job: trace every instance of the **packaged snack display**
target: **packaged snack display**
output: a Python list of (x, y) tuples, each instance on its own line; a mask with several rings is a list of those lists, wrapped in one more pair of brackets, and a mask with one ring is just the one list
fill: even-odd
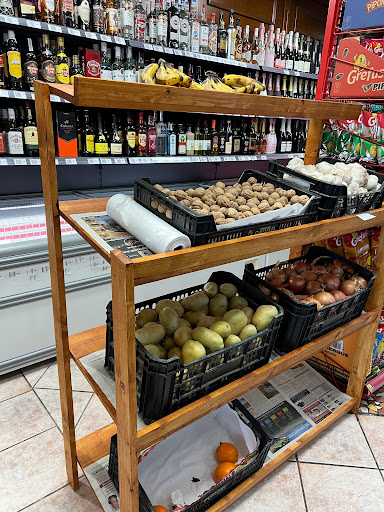
[(348, 234), (342, 235), (344, 254), (347, 259), (360, 265), (366, 267), (368, 266), (368, 261), (370, 256), (370, 252), (369, 235), (368, 230), (360, 230), (362, 231), (353, 232)]
[(328, 238), (326, 241), (326, 248), (331, 251), (343, 257), (345, 257), (343, 245), (343, 241), (341, 236), (337, 236), (339, 237)]

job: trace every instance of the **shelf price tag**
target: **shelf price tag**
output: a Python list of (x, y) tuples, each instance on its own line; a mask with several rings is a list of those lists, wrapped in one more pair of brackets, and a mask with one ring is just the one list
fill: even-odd
[(282, 70), (283, 74), (289, 75), (290, 74), (288, 70), (284, 69)]
[(210, 156), (212, 157), (208, 157), (208, 161), (215, 162), (221, 162), (221, 157), (217, 156)]
[(27, 97), (26, 93), (21, 91), (14, 91), (14, 97), (18, 99), (26, 99)]
[(60, 102), (61, 100), (59, 96), (55, 95), (51, 95), (51, 101), (54, 102)]
[(112, 164), (112, 160), (108, 158), (101, 158), (100, 160), (101, 164), (103, 164), (107, 165)]
[(181, 55), (182, 57), (183, 53), (182, 50), (176, 49), (174, 51), (175, 55)]
[(53, 24), (48, 24), (48, 30), (55, 32), (57, 32), (62, 33), (62, 28), (60, 26)]
[(115, 40), (116, 44), (125, 45), (126, 43), (124, 38), (122, 37), (115, 36)]
[(236, 161), (236, 157), (234, 156), (226, 156), (228, 157), (224, 157), (226, 161)]
[(153, 46), (152, 44), (144, 43), (144, 49), (153, 51)]
[(376, 216), (368, 213), (362, 213), (357, 215), (361, 220), (365, 221), (376, 218), (374, 217)]
[(171, 54), (175, 54), (174, 53), (173, 49), (168, 47), (164, 47), (165, 54), (166, 53)]
[(126, 164), (127, 162), (128, 161), (124, 158), (114, 158), (114, 163), (117, 164)]
[(77, 161), (76, 158), (65, 158), (65, 164), (68, 165), (77, 165)]
[(29, 159), (30, 166), (31, 165), (40, 165), (40, 159), (38, 158), (34, 159)]
[(81, 34), (80, 30), (75, 29), (71, 28), (66, 29), (68, 30), (68, 34), (79, 37), (81, 36)]
[(107, 42), (111, 42), (111, 37), (107, 35), (103, 34), (100, 35), (101, 40)]
[(0, 161), (0, 166), (4, 166), (8, 165), (8, 162), (6, 158), (1, 158)]
[(96, 40), (98, 39), (97, 34), (93, 32), (85, 32), (85, 37), (88, 38)]
[(153, 45), (153, 50), (157, 52), (162, 52), (164, 51), (162, 46), (160, 45)]
[(301, 75), (300, 72), (296, 71), (294, 72), (295, 76), (300, 76)]
[(267, 160), (267, 156), (263, 155), (261, 155), (260, 158), (262, 160)]
[(31, 28), (35, 28), (37, 29), (41, 28), (41, 26), (39, 22), (37, 21), (30, 20), (26, 20), (27, 26)]
[(18, 18), (16, 18), (12, 16), (5, 16), (5, 19), (6, 23), (12, 24), (19, 25), (19, 21)]
[(20, 158), (15, 158), (14, 161), (14, 165), (27, 165), (27, 160), (22, 158), (18, 159)]
[(99, 159), (97, 158), (88, 158), (88, 164), (92, 165), (96, 165), (99, 164)]
[(288, 159), (289, 157), (290, 159), (294, 158), (294, 155), (292, 154), (288, 154), (286, 155)]

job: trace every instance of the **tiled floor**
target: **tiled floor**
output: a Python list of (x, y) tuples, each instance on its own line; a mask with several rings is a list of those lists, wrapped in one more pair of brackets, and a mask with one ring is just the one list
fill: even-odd
[[(80, 479), (80, 490), (75, 494), (67, 483), (63, 452), (57, 371), (55, 361), (39, 364), (0, 378), (0, 512), (90, 512), (100, 510), (97, 502), (83, 475)], [(384, 420), (381, 416), (348, 415), (268, 478), (253, 491), (227, 510), (234, 512), (384, 512), (384, 433)], [(110, 418), (75, 365), (72, 374), (73, 379), (76, 434), (81, 437), (109, 423)]]

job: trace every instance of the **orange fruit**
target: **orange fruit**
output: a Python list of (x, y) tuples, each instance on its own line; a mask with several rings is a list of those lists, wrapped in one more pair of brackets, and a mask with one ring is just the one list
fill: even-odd
[(155, 512), (168, 512), (168, 509), (165, 507), (160, 505), (156, 505), (155, 507), (154, 505), (154, 509), (157, 511)]
[(216, 456), (219, 462), (227, 462), (236, 463), (238, 459), (238, 450), (233, 444), (229, 443), (221, 443), (218, 447), (216, 451)]
[(217, 483), (229, 474), (236, 467), (233, 463), (229, 462), (223, 462), (215, 469), (214, 474), (214, 479)]

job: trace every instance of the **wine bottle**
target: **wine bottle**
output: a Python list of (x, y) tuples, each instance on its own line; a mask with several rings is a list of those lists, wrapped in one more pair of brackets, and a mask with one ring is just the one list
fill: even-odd
[[(123, 38), (127, 41), (134, 39), (134, 0), (121, 0), (120, 7), (120, 33)], [(156, 41), (153, 42), (156, 43)]]
[(132, 48), (131, 46), (127, 46), (127, 52), (126, 61), (124, 64), (124, 80), (127, 82), (137, 82), (137, 76), (136, 65), (132, 55)]
[(265, 64), (265, 27), (264, 23), (260, 23), (258, 34), (259, 39), (258, 40), (258, 47), (259, 51), (257, 55), (257, 59), (256, 63), (260, 66), (264, 66)]
[(148, 119), (147, 136), (147, 152), (148, 156), (152, 156), (150, 157), (156, 156), (156, 141), (157, 137), (156, 133), (156, 129), (154, 121), (154, 115), (149, 115)]
[(124, 67), (123, 62), (121, 58), (121, 49), (119, 46), (115, 46), (115, 60), (112, 65), (112, 80), (120, 81), (124, 81)]
[[(3, 46), (0, 38), (0, 89), (6, 89), (7, 87), (8, 72), (7, 67), (5, 44), (3, 48)], [(0, 128), (0, 133), (2, 133), (1, 130), (1, 125)], [(4, 32), (4, 36), (5, 38), (5, 34)]]
[(241, 61), (242, 57), (243, 49), (243, 43), (242, 28), (240, 25), (240, 19), (239, 17), (236, 21), (236, 25), (235, 26), (236, 30), (235, 49), (235, 60), (240, 61)]
[(120, 137), (118, 131), (117, 115), (114, 112), (112, 115), (112, 132), (110, 140), (110, 154), (111, 156), (115, 156), (117, 157), (122, 155), (122, 141)]
[(8, 108), (8, 127), (6, 131), (5, 138), (7, 151), (9, 155), (24, 155), (24, 150), (22, 133), (16, 122), (15, 110), (12, 108)]
[(203, 150), (203, 136), (201, 132), (200, 124), (200, 120), (197, 120), (197, 122), (195, 128), (194, 149), (194, 155), (197, 156), (202, 156)]
[(96, 136), (94, 140), (95, 144), (95, 154), (99, 156), (108, 155), (109, 152), (108, 141), (103, 129), (103, 121), (101, 112), (98, 112), (98, 130)]
[(186, 143), (186, 155), (189, 156), (193, 156), (194, 154), (194, 142), (195, 136), (192, 130), (191, 124), (187, 124)]
[(152, 3), (153, 8), (151, 9), (150, 7), (150, 10), (147, 21), (148, 21), (148, 43), (152, 44), (156, 44), (157, 40), (157, 18), (156, 14), (155, 5), (156, 4)]
[(227, 125), (225, 143), (225, 154), (230, 154), (232, 153), (233, 139), (233, 134), (231, 124), (231, 120), (227, 120)]
[(292, 151), (292, 140), (291, 123), (291, 119), (287, 119), (286, 122), (286, 152), (289, 153)]
[(39, 157), (39, 151), (38, 136), (36, 120), (35, 120), (32, 109), (28, 101), (26, 105), (27, 116), (23, 132), (24, 139), (25, 153), (27, 156), (34, 157)]
[(181, 156), (185, 156), (186, 155), (187, 147), (187, 140), (186, 133), (184, 129), (183, 124), (179, 124), (178, 126), (177, 141), (177, 154)]
[(245, 30), (244, 37), (242, 45), (242, 54), (241, 61), (244, 62), (251, 63), (252, 59), (252, 46), (249, 40), (249, 25), (246, 25)]
[(257, 64), (258, 58), (259, 49), (258, 44), (258, 28), (255, 28), (254, 31), (253, 40), (251, 48), (252, 58), (252, 62), (253, 64)]
[(248, 141), (248, 146), (249, 154), (253, 155), (257, 153), (256, 146), (256, 139), (255, 122), (255, 118), (252, 118), (249, 132)]
[(190, 48), (192, 52), (198, 53), (200, 49), (200, 24), (198, 20), (197, 0), (192, 0), (190, 15)]
[(281, 77), (280, 75), (276, 75), (274, 90), (274, 93), (272, 93), (276, 96), (280, 96), (282, 95), (281, 91), (280, 80), (281, 82)]
[(176, 156), (177, 152), (177, 136), (174, 123), (169, 123), (168, 144), (168, 155), (171, 156)]
[(106, 33), (111, 36), (116, 36), (119, 32), (119, 15), (116, 0), (106, 0)]
[(69, 69), (70, 82), (73, 86), (75, 76), (84, 76), (84, 73), (80, 64), (79, 56), (77, 55), (73, 55), (72, 57), (72, 61), (71, 66)]
[(285, 153), (287, 152), (286, 145), (286, 134), (285, 130), (286, 120), (284, 117), (281, 121), (280, 134), (280, 151), (281, 153)]
[(240, 152), (245, 155), (249, 154), (249, 131), (248, 122), (245, 120), (242, 121), (241, 140), (241, 147)]
[(276, 119), (270, 117), (269, 122), (269, 132), (266, 137), (266, 154), (272, 154), (276, 153), (277, 138), (276, 136), (275, 127)]
[(269, 73), (268, 78), (267, 91), (267, 95), (273, 95), (274, 91), (273, 90), (273, 78), (272, 73)]
[(293, 51), (293, 31), (290, 31), (288, 35), (286, 37), (286, 49), (285, 68), (288, 70), (293, 70), (293, 58), (294, 60)]
[(100, 75), (101, 79), (112, 80), (112, 67), (110, 59), (108, 55), (107, 44), (108, 43), (102, 42), (101, 43), (101, 56), (100, 71)]
[(203, 130), (203, 143), (202, 154), (203, 156), (210, 155), (211, 151), (211, 135), (209, 132), (208, 122), (206, 118), (204, 121)]
[(232, 134), (232, 154), (240, 154), (241, 148), (241, 134), (240, 129), (239, 127), (235, 125)]
[(265, 154), (266, 152), (266, 120), (264, 117), (262, 120), (262, 124), (261, 131), (259, 137), (259, 148), (258, 153), (261, 154)]
[(274, 25), (270, 25), (269, 31), (268, 34), (268, 40), (265, 52), (265, 56), (264, 65), (268, 67), (274, 67), (275, 59), (275, 55), (274, 34)]
[(285, 74), (282, 79), (283, 80), (281, 90), (281, 96), (284, 97), (288, 97), (287, 82), (287, 77)]
[(189, 17), (186, 11), (185, 6), (185, 0), (181, 0), (181, 7), (179, 13), (179, 49), (185, 51), (189, 51)]
[(212, 120), (211, 131), (211, 155), (217, 156), (219, 152), (219, 135), (216, 129), (216, 120), (214, 119)]
[(128, 110), (127, 115), (127, 125), (125, 130), (126, 146), (126, 154), (128, 157), (132, 157), (136, 156), (137, 152), (136, 136), (136, 132), (132, 119), (131, 113)]
[(223, 120), (221, 120), (220, 125), (220, 129), (218, 137), (219, 137), (219, 154), (225, 154), (226, 144), (226, 138), (225, 121)]
[(159, 156), (167, 156), (167, 127), (163, 120), (163, 113), (161, 110), (159, 113), (159, 121), (156, 125), (156, 154)]
[(304, 54), (303, 59), (303, 72), (308, 73), (312, 72), (311, 71), (311, 60), (310, 49), (311, 39), (308, 35), (306, 39)]

